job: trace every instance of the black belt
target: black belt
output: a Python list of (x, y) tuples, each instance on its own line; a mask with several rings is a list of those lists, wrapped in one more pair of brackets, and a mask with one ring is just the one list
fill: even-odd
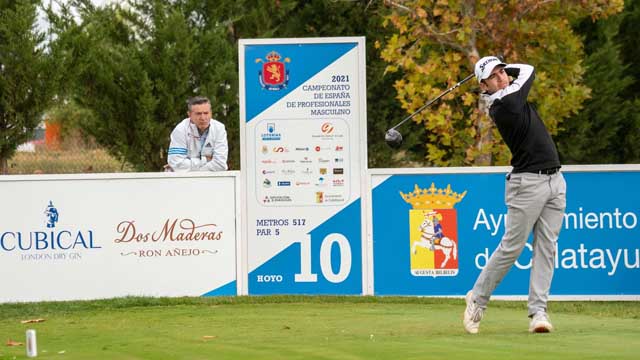
[(552, 175), (558, 172), (561, 169), (558, 167), (553, 167), (555, 168), (550, 168), (538, 170), (525, 171), (521, 171), (527, 173), (532, 173), (542, 175)]

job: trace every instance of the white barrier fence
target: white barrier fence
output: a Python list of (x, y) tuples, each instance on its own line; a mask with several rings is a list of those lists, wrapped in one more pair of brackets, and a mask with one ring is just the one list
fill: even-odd
[[(335, 294), (460, 296), (469, 288), (502, 236), (506, 210), (503, 199), (505, 167), (491, 168), (370, 169), (364, 199), (354, 199), (343, 209), (308, 231), (307, 240), (291, 243), (278, 254), (270, 254), (264, 262), (249, 268), (247, 245), (263, 238), (246, 230), (249, 224), (242, 223), (240, 172), (193, 174), (166, 173), (0, 176), (0, 277), (0, 302), (87, 299), (127, 296), (193, 296), (263, 294)], [(640, 299), (640, 256), (639, 193), (640, 165), (614, 166), (563, 166), (568, 185), (568, 204), (556, 258), (556, 274), (551, 291), (553, 299)], [(419, 239), (416, 221), (425, 210), (440, 212), (445, 236), (456, 245), (456, 255), (445, 259), (443, 250), (414, 246)], [(522, 298), (527, 291), (530, 250), (528, 246), (496, 292), (497, 297)], [(450, 207), (432, 206), (423, 210), (415, 198), (450, 196), (452, 192), (465, 195)], [(289, 218), (259, 220), (284, 234), (296, 223)], [(363, 221), (359, 218), (361, 205), (366, 209)], [(309, 282), (310, 276), (325, 281)]]

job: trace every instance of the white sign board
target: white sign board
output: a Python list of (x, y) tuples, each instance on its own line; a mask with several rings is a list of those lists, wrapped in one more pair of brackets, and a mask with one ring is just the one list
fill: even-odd
[(366, 173), (366, 90), (364, 38), (307, 38), (303, 39), (277, 39), (241, 40), (239, 44), (242, 160), (246, 224), (245, 235), (248, 252), (248, 294), (295, 293), (318, 294), (362, 294), (362, 237), (361, 228), (362, 210), (361, 195)]
[(158, 174), (123, 174), (3, 177), (0, 181), (0, 195), (3, 210), (0, 219), (0, 275), (2, 279), (0, 302), (86, 299), (107, 298), (123, 296), (169, 296), (236, 295), (236, 173), (198, 175)]

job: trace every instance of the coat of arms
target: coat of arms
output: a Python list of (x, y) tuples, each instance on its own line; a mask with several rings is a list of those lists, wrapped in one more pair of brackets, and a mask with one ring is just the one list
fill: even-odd
[(289, 79), (289, 72), (286, 68), (285, 63), (289, 63), (291, 61), (288, 57), (281, 61), (281, 55), (275, 51), (271, 51), (266, 57), (267, 61), (265, 63), (263, 59), (259, 58), (254, 61), (257, 63), (264, 62), (261, 69), (258, 73), (261, 86), (265, 89), (274, 91), (281, 90), (287, 87)]
[(459, 270), (458, 261), (457, 214), (454, 205), (462, 200), (466, 193), (459, 194), (452, 191), (449, 184), (446, 189), (437, 189), (433, 183), (430, 188), (422, 189), (416, 185), (414, 191), (407, 194), (400, 192), (403, 199), (412, 206), (409, 215), (410, 237), (410, 247), (411, 273), (415, 276), (456, 276)]

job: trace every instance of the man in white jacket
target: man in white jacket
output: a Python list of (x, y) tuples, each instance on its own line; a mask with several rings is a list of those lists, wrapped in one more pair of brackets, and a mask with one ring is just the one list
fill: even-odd
[(170, 145), (168, 151), (168, 165), (165, 170), (178, 172), (191, 171), (222, 171), (227, 170), (228, 145), (225, 127), (222, 123), (211, 118), (211, 104), (208, 98), (198, 96), (188, 100), (188, 117), (180, 122), (172, 131)]

